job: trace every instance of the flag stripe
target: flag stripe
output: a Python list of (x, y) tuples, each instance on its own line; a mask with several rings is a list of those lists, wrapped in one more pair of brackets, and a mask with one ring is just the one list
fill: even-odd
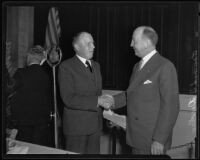
[(59, 45), (59, 39), (61, 35), (61, 31), (60, 22), (58, 15), (58, 10), (56, 8), (52, 7), (49, 12), (48, 19), (48, 23), (46, 29), (45, 46), (48, 48), (50, 48), (55, 45)]
[(57, 41), (58, 41), (58, 35), (56, 23), (55, 14), (51, 13), (50, 16), (50, 20), (49, 18), (50, 24), (51, 24), (53, 25), (49, 25), (50, 30), (52, 33), (54, 39), (52, 40)]
[[(58, 11), (56, 9), (56, 24), (60, 24), (60, 21), (58, 15)], [(57, 25), (57, 31), (59, 38), (61, 34), (61, 30), (60, 25)]]
[(49, 29), (50, 26), (48, 24), (47, 29), (47, 38), (46, 36), (47, 40), (47, 43), (48, 41), (47, 46), (51, 46), (52, 43), (53, 45), (52, 36), (52, 35), (50, 31), (50, 27)]
[(5, 56), (6, 60), (6, 67), (10, 77), (12, 77), (17, 69), (17, 68), (13, 60), (13, 58), (11, 54), (12, 50), (12, 42), (6, 42), (6, 58)]
[(58, 10), (56, 9), (55, 11), (55, 7), (52, 11), (53, 11), (52, 14), (52, 15), (56, 29), (57, 35), (60, 36), (60, 29), (59, 31), (60, 26), (60, 22), (58, 16)]
[(49, 26), (48, 30), (50, 34), (49, 37), (51, 38), (51, 42), (54, 44), (58, 43), (57, 42), (56, 34), (55, 31), (54, 26), (50, 25)]
[(46, 30), (46, 35), (45, 40), (46, 44), (45, 45), (46, 47), (51, 45), (51, 44), (48, 33), (47, 34), (48, 30), (47, 28)]
[(57, 31), (58, 35), (59, 37), (60, 35), (60, 25), (57, 24), (61, 24), (60, 23), (58, 15), (58, 10), (56, 10), (58, 9), (54, 10), (55, 14), (55, 21), (57, 25), (56, 26)]

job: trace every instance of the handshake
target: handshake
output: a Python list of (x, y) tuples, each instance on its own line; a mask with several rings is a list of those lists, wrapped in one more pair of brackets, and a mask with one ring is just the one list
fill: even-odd
[(98, 106), (100, 106), (107, 110), (109, 110), (111, 106), (114, 106), (114, 100), (113, 96), (108, 94), (105, 94), (98, 97)]

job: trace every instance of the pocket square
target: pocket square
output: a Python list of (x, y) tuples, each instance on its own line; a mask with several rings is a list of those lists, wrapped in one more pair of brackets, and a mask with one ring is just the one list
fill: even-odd
[(149, 84), (153, 82), (149, 80), (147, 80), (142, 84)]

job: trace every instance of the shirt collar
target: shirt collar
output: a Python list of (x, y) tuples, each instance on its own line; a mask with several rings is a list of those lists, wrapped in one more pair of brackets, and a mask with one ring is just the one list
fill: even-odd
[(153, 55), (157, 53), (157, 50), (155, 49), (148, 54), (142, 58), (143, 62), (146, 63)]
[(47, 59), (43, 59), (40, 63), (40, 65), (44, 65), (43, 64), (46, 60)]
[(41, 65), (39, 63), (31, 62), (33, 63), (28, 64), (28, 66), (36, 64), (37, 65)]
[(77, 54), (76, 55), (87, 68), (87, 65), (85, 64), (86, 60), (89, 61), (89, 62), (91, 66), (91, 61), (86, 59), (82, 57)]

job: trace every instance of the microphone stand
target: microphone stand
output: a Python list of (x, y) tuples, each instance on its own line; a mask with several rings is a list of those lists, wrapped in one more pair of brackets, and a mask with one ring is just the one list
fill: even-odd
[[(60, 49), (61, 48), (57, 48), (53, 47), (53, 48), (48, 55), (50, 57), (54, 58), (53, 60), (53, 62), (51, 58), (47, 58), (47, 63), (52, 67), (53, 71), (53, 81), (54, 97), (54, 113), (50, 115), (52, 116), (50, 117), (54, 117), (54, 136), (55, 144), (55, 148), (59, 148), (58, 141), (58, 120), (59, 116), (57, 108), (57, 100), (56, 96), (57, 98), (56, 89), (56, 67), (60, 62), (62, 58), (62, 53)], [(58, 58), (55, 58), (56, 57)], [(57, 62), (54, 62), (55, 61)]]

